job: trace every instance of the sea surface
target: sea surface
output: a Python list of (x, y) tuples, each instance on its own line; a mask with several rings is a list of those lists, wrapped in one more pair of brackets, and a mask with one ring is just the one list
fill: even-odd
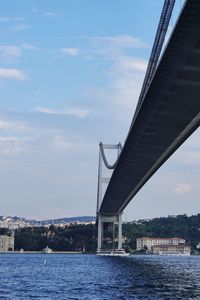
[(182, 299), (200, 299), (200, 256), (143, 256), (119, 257), (100, 257), (95, 255), (63, 254), (0, 254), (0, 299), (50, 299), (63, 300), (65, 299), (98, 300), (139, 299), (167, 299), (171, 300)]

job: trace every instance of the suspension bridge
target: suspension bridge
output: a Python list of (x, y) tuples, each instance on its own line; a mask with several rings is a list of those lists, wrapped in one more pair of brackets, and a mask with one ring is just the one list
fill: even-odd
[[(98, 235), (98, 250), (101, 250), (103, 246), (103, 239), (104, 223), (118, 223), (118, 249), (122, 249), (122, 229), (121, 216), (123, 211), (128, 204), (148, 180), (200, 125), (200, 0), (186, 0), (180, 13), (171, 35), (164, 50), (163, 45), (174, 5), (175, 0), (165, 0), (152, 50), (143, 84), (134, 116), (126, 139), (123, 148), (119, 145), (105, 145), (100, 143), (97, 207)], [(113, 165), (109, 165), (103, 149), (113, 149), (117, 150), (117, 162)], [(102, 174), (102, 162), (108, 168), (113, 170), (111, 178), (104, 178)], [(108, 182), (107, 188), (104, 194), (102, 192), (102, 184)]]

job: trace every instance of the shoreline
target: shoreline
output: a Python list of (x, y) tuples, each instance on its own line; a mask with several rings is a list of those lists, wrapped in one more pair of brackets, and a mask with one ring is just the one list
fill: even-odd
[(0, 254), (86, 254), (85, 252), (73, 251), (56, 251), (50, 252), (46, 253), (48, 252), (38, 251), (6, 251), (4, 252), (0, 252)]

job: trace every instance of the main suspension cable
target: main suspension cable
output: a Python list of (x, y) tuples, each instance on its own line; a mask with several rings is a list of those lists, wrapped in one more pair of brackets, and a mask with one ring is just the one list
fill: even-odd
[(101, 141), (99, 145), (100, 146), (101, 156), (102, 154), (103, 161), (106, 167), (111, 170), (114, 169), (117, 163), (119, 156), (120, 153), (122, 149), (122, 147), (121, 143), (117, 144), (116, 146), (118, 150), (118, 155), (117, 159), (114, 164), (110, 165), (112, 164), (109, 164), (107, 160), (105, 155), (103, 143)]
[(137, 105), (135, 114), (136, 113), (137, 113), (144, 99), (144, 97), (147, 91), (157, 67), (158, 62), (162, 49), (166, 35), (170, 20), (175, 2), (175, 0), (165, 0), (162, 11), (159, 23), (154, 42), (151, 53), (146, 72), (142, 87)]

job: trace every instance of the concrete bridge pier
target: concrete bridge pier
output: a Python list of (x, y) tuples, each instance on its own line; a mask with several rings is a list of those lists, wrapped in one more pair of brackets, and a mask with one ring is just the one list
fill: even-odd
[(104, 227), (104, 223), (118, 223), (118, 245), (117, 249), (122, 249), (122, 213), (112, 215), (108, 214), (106, 214), (98, 213), (97, 218), (98, 216), (98, 242), (97, 247), (98, 245), (98, 250), (101, 250), (103, 247)]

